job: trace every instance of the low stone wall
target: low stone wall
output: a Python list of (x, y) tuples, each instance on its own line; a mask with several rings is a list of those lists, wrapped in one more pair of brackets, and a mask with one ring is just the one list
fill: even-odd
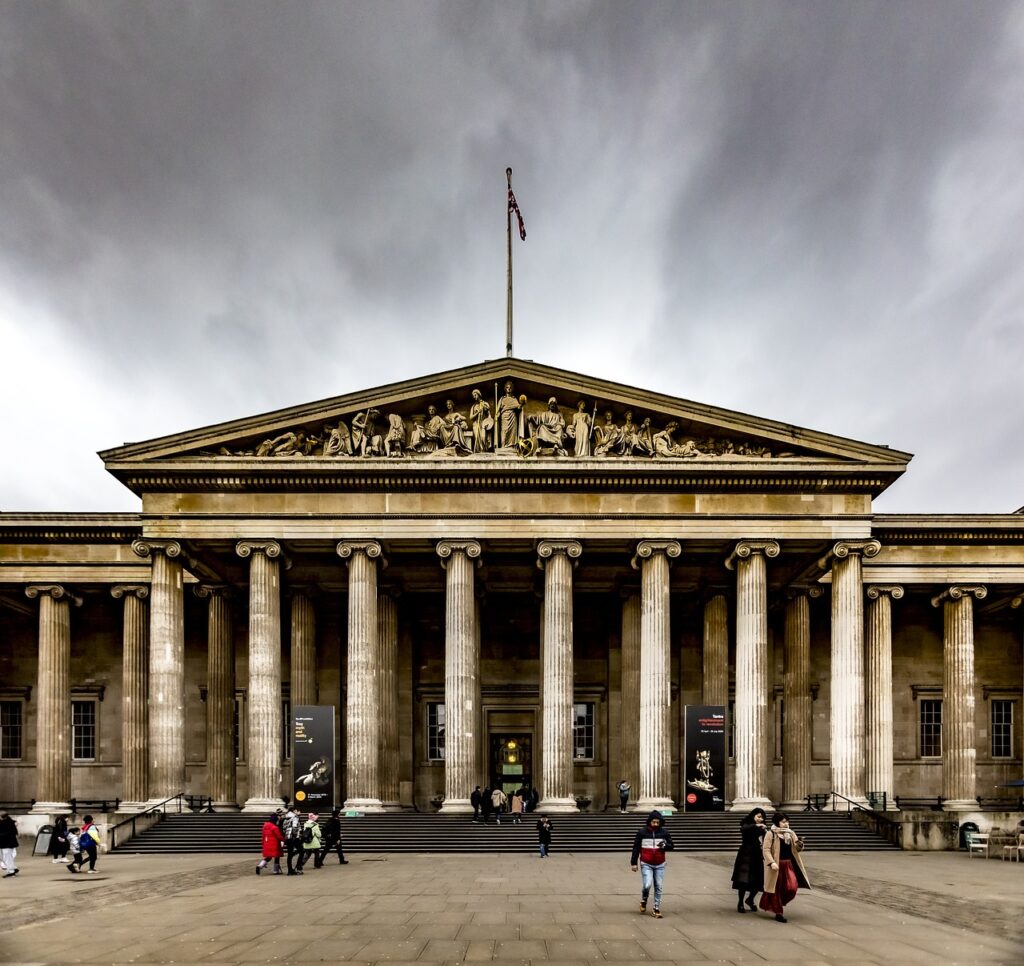
[[(938, 851), (955, 850), (960, 847), (960, 829), (964, 823), (973, 823), (982, 832), (989, 832), (994, 828), (1014, 832), (1024, 819), (1024, 811), (984, 811), (952, 812), (924, 809), (886, 812), (885, 816), (899, 826), (898, 843), (905, 851)], [(869, 813), (854, 812), (854, 820), (892, 839), (892, 827), (876, 819)]]

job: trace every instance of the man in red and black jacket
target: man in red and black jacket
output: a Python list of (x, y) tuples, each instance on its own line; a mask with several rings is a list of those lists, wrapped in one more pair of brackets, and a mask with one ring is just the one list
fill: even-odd
[(665, 867), (665, 852), (675, 848), (670, 834), (663, 826), (663, 816), (658, 810), (650, 811), (646, 826), (636, 832), (631, 858), (631, 869), (635, 872), (639, 868), (642, 878), (642, 892), (639, 912), (646, 913), (649, 895), (652, 884), (654, 888), (654, 902), (652, 914), (653, 918), (663, 918), (660, 910)]

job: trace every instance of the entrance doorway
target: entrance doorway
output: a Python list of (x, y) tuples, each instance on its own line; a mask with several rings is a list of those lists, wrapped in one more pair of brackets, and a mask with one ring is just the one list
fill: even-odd
[(512, 792), (525, 785), (532, 787), (532, 735), (528, 733), (491, 733), (490, 738), (490, 782), (492, 788), (499, 787), (511, 797)]

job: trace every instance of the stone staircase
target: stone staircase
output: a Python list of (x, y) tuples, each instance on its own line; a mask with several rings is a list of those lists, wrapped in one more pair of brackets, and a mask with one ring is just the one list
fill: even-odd
[[(524, 816), (523, 824), (513, 825), (510, 816), (503, 817), (501, 825), (475, 824), (468, 818), (406, 811), (341, 818), (345, 852), (366, 853), (437, 852), (441, 853), (486, 852), (528, 853), (537, 849), (536, 814)], [(263, 817), (257, 814), (168, 814), (163, 821), (118, 846), (118, 851), (136, 853), (226, 853), (255, 854), (260, 852)], [(553, 852), (624, 852), (630, 850), (635, 832), (642, 824), (644, 815), (609, 812), (553, 816)], [(829, 851), (893, 850), (894, 846), (852, 820), (847, 813), (803, 812), (792, 815), (791, 823), (811, 849)], [(731, 851), (739, 847), (739, 813), (679, 813), (668, 818), (666, 825), (673, 837), (677, 851)]]

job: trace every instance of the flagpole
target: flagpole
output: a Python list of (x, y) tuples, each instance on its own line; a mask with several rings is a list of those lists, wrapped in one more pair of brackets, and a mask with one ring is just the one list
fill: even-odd
[[(512, 276), (512, 258), (511, 205), (506, 202), (507, 216), (507, 316), (506, 339), (506, 356), (511, 358), (513, 354), (513, 299)], [(512, 167), (507, 167), (506, 172), (508, 191), (511, 192), (511, 185)]]

